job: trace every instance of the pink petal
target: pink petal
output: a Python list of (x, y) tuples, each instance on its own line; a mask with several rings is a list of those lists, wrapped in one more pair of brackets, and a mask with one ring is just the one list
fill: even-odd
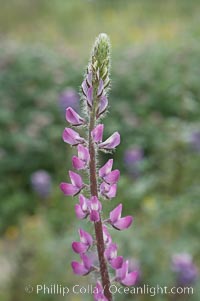
[(130, 227), (133, 221), (133, 217), (131, 216), (128, 216), (121, 218), (116, 222), (111, 225), (118, 230), (122, 230), (126, 229)]
[(79, 191), (79, 188), (76, 187), (71, 184), (67, 183), (64, 183), (64, 182), (60, 184), (60, 188), (63, 192), (64, 194), (70, 196), (70, 195), (72, 196), (76, 195)]
[(71, 265), (74, 273), (78, 275), (84, 275), (88, 274), (88, 271), (83, 264), (84, 263), (80, 263), (76, 261), (72, 261)]
[(108, 105), (108, 100), (106, 96), (104, 95), (102, 95), (99, 101), (99, 103), (97, 113), (97, 117), (98, 117), (105, 112), (106, 109)]
[(75, 207), (75, 213), (77, 218), (80, 219), (84, 219), (87, 215), (87, 213), (83, 211), (80, 205), (78, 204), (76, 204)]
[(114, 184), (118, 182), (120, 176), (120, 172), (119, 170), (115, 170), (111, 172), (102, 179), (106, 180), (104, 181), (110, 184)]
[(79, 197), (79, 202), (83, 211), (87, 211), (88, 209), (88, 204), (89, 200), (88, 199), (83, 196), (85, 195), (80, 194)]
[(70, 107), (69, 106), (66, 110), (66, 120), (73, 125), (76, 126), (84, 124), (84, 119), (78, 114)]
[(111, 211), (109, 217), (110, 215), (110, 221), (113, 223), (117, 222), (120, 218), (121, 216), (122, 208), (122, 204), (119, 204), (118, 206)]
[(80, 189), (83, 187), (83, 183), (82, 179), (80, 175), (72, 171), (69, 171), (69, 174), (72, 184), (76, 187)]
[(91, 246), (93, 243), (93, 239), (91, 235), (87, 232), (82, 229), (80, 229), (79, 232), (81, 242), (87, 245), (87, 246)]
[(99, 177), (103, 178), (104, 177), (110, 173), (112, 169), (113, 163), (113, 159), (109, 159), (105, 165), (99, 169)]
[(78, 155), (79, 159), (80, 159), (85, 162), (88, 163), (90, 159), (90, 156), (88, 148), (83, 146), (84, 145), (79, 144), (78, 147)]
[(113, 242), (112, 241), (112, 240), (111, 236), (108, 231), (107, 227), (104, 225), (102, 226), (103, 230), (103, 236), (104, 242), (107, 246), (108, 245)]
[(98, 211), (94, 210), (91, 210), (90, 215), (90, 219), (92, 222), (96, 222), (100, 220), (100, 216)]
[(122, 267), (123, 261), (123, 257), (121, 256), (119, 256), (113, 259), (111, 259), (110, 263), (112, 267), (112, 268), (116, 270), (116, 269), (120, 269)]
[(63, 141), (71, 145), (76, 145), (80, 143), (83, 143), (84, 141), (84, 139), (75, 131), (70, 128), (65, 128), (62, 135)]
[(130, 286), (135, 285), (136, 282), (138, 277), (138, 273), (137, 271), (133, 271), (133, 272), (127, 274), (125, 278), (121, 281), (121, 283), (127, 286)]
[(92, 130), (91, 134), (94, 142), (97, 143), (102, 141), (103, 135), (104, 126), (103, 124), (99, 124)]
[(78, 170), (82, 170), (82, 169), (86, 168), (86, 166), (85, 162), (78, 158), (79, 157), (73, 156), (72, 159), (72, 164), (74, 168)]
[(102, 204), (101, 203), (96, 196), (92, 196), (90, 200), (90, 206), (91, 210), (101, 211), (102, 208)]
[(84, 253), (87, 251), (88, 247), (87, 245), (81, 242), (74, 242), (73, 241), (72, 246), (73, 251), (79, 254)]
[(106, 195), (108, 199), (109, 198), (110, 199), (115, 197), (116, 195), (117, 189), (117, 185), (115, 184), (111, 185), (108, 186), (110, 186), (109, 190)]
[(104, 293), (104, 290), (101, 283), (99, 282), (101, 281), (97, 281), (96, 285), (94, 289), (94, 301), (107, 301), (109, 300), (105, 297)]
[(116, 132), (106, 140), (103, 142), (99, 144), (99, 148), (108, 149), (113, 149), (120, 144), (120, 136), (118, 132)]
[(104, 83), (102, 79), (100, 79), (99, 82), (99, 84), (97, 92), (97, 97), (101, 96), (101, 95), (103, 92), (104, 87)]
[(92, 266), (92, 262), (91, 258), (90, 258), (86, 255), (85, 254), (81, 254), (80, 256), (82, 260), (85, 267), (89, 270), (90, 270)]
[(93, 103), (93, 88), (92, 85), (89, 89), (88, 87), (87, 96), (87, 102), (90, 107), (92, 107)]
[(111, 243), (106, 249), (104, 253), (105, 257), (109, 260), (110, 260), (117, 257), (117, 245), (113, 243)]
[(100, 193), (107, 198), (110, 199), (114, 197), (115, 197), (117, 190), (117, 186), (116, 184), (110, 185), (104, 182), (102, 184), (101, 182), (100, 189)]
[(86, 80), (84, 80), (81, 86), (83, 94), (86, 96), (87, 96), (88, 88), (88, 86)]
[(116, 270), (116, 277), (121, 283), (121, 280), (125, 278), (128, 273), (128, 260), (124, 261), (121, 268)]
[(93, 75), (91, 71), (87, 74), (86, 80), (88, 84), (88, 86), (92, 86), (92, 79)]

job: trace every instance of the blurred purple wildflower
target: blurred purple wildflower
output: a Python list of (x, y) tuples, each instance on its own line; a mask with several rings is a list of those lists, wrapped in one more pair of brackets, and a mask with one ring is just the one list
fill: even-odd
[(173, 255), (172, 260), (172, 269), (176, 274), (176, 276), (177, 284), (181, 286), (185, 286), (193, 284), (197, 279), (198, 274), (197, 267), (194, 265), (193, 260), (191, 255), (187, 253), (181, 253)]
[(47, 172), (44, 170), (39, 170), (35, 172), (31, 175), (31, 182), (32, 188), (38, 195), (40, 197), (45, 199), (45, 198), (49, 197), (49, 196), (51, 192), (52, 184), (51, 177), (48, 172)]
[(79, 96), (77, 92), (72, 88), (68, 88), (62, 92), (59, 97), (58, 102), (59, 106), (61, 110), (65, 114), (67, 108), (70, 107), (75, 110), (78, 111), (79, 111)]
[(124, 158), (124, 162), (126, 167), (130, 174), (134, 176), (135, 177), (139, 176), (140, 173), (139, 164), (143, 159), (144, 157), (144, 153), (142, 149), (138, 147), (133, 147), (125, 151)]
[(200, 152), (200, 130), (198, 131), (196, 131), (192, 133), (190, 139), (190, 143), (193, 149), (194, 150), (198, 152)]

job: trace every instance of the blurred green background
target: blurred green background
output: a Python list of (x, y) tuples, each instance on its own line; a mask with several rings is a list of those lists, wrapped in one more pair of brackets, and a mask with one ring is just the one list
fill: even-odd
[[(90, 276), (80, 278), (72, 274), (70, 263), (77, 256), (71, 252), (71, 242), (78, 239), (77, 231), (80, 226), (86, 229), (90, 226), (85, 222), (79, 222), (75, 219), (74, 208), (76, 200), (63, 196), (59, 189), (59, 182), (68, 180), (67, 172), (71, 165), (72, 149), (64, 144), (60, 136), (65, 126), (64, 110), (69, 104), (79, 109), (79, 89), (92, 44), (96, 36), (101, 32), (106, 32), (110, 37), (112, 45), (112, 88), (110, 92), (110, 112), (105, 120), (105, 137), (115, 131), (119, 131), (123, 141), (115, 153), (115, 167), (121, 169), (121, 176), (117, 197), (106, 206), (105, 214), (119, 202), (124, 203), (124, 214), (132, 213), (135, 219), (133, 227), (122, 233), (113, 231), (114, 240), (119, 244), (120, 253), (129, 258), (140, 271), (140, 285), (147, 284), (151, 286), (167, 286), (186, 285), (194, 287), (194, 295), (184, 296), (156, 295), (153, 299), (158, 301), (177, 300), (199, 300), (199, 280), (197, 271), (200, 261), (200, 208), (199, 204), (200, 188), (200, 25), (199, 17), (200, 1), (190, 0), (165, 1), (159, 0), (45, 0), (0, 0), (0, 199), (0, 299), (4, 301), (68, 300), (72, 301), (93, 300), (89, 294), (70, 295), (63, 297), (59, 295), (27, 294), (24, 289), (27, 284), (34, 287), (38, 284), (60, 284), (70, 287), (78, 283), (85, 285), (92, 282)], [(152, 297), (148, 295), (138, 296), (117, 294), (115, 300), (126, 300), (147, 301)], [(179, 254), (183, 261), (190, 256), (189, 260), (176, 269), (172, 261), (174, 254)], [(109, 157), (105, 155), (100, 158), (101, 164)]]

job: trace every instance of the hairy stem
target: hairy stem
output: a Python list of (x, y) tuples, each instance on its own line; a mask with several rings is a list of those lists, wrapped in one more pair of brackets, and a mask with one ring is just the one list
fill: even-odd
[[(112, 301), (112, 295), (109, 289), (110, 285), (110, 282), (108, 270), (106, 261), (104, 257), (104, 251), (105, 249), (103, 235), (102, 223), (101, 219), (101, 217), (99, 221), (94, 223), (97, 246), (98, 255), (100, 266), (100, 270), (102, 283), (104, 290), (104, 294), (108, 300), (108, 301)], [(96, 175), (96, 158), (95, 147), (93, 141), (92, 142), (91, 132), (94, 128), (95, 124), (95, 111), (93, 110), (90, 115), (89, 134), (89, 141), (90, 163), (89, 167), (90, 171), (90, 191), (92, 196), (98, 196), (97, 182)]]

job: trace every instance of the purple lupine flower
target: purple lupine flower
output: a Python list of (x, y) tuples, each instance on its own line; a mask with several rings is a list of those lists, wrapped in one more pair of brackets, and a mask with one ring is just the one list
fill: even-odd
[(190, 143), (194, 151), (200, 152), (200, 130), (198, 131), (194, 131), (191, 135), (190, 140), (189, 138), (190, 142)]
[(35, 172), (31, 175), (31, 183), (33, 190), (37, 193), (39, 197), (44, 198), (50, 197), (49, 196), (51, 192), (52, 184), (51, 177), (47, 171), (43, 170), (39, 170)]
[(116, 132), (112, 134), (108, 139), (103, 142), (99, 144), (99, 148), (102, 149), (109, 150), (113, 149), (120, 144), (120, 134), (117, 132)]
[(104, 125), (102, 124), (98, 124), (92, 131), (91, 133), (93, 140), (95, 143), (102, 142), (103, 135)]
[(79, 204), (77, 204), (75, 205), (75, 209), (76, 217), (79, 219), (83, 219), (87, 217), (89, 215), (90, 211), (90, 203), (89, 199), (85, 198), (84, 195), (80, 194), (79, 197)]
[(100, 213), (102, 209), (102, 205), (101, 203), (96, 196), (92, 196), (90, 200), (90, 220), (94, 222), (96, 222), (100, 220)]
[(185, 286), (193, 284), (197, 279), (198, 275), (198, 272), (196, 267), (193, 262), (192, 257), (190, 254), (186, 253), (181, 253), (173, 255), (172, 260), (172, 269), (176, 274), (177, 284), (181, 286)]
[(62, 190), (65, 195), (74, 196), (78, 194), (84, 187), (85, 186), (80, 175), (71, 171), (69, 171), (69, 175), (72, 184), (67, 183), (63, 182), (60, 185), (61, 190)]
[(85, 142), (84, 138), (80, 137), (79, 133), (78, 133), (70, 128), (65, 128), (63, 132), (63, 133), (62, 137), (64, 142), (69, 144), (73, 146), (77, 145), (81, 143), (84, 143)]
[(103, 237), (105, 245), (108, 246), (111, 242), (112, 244), (112, 238), (108, 231), (107, 227), (105, 226), (107, 225), (103, 225), (102, 227), (103, 231)]
[(73, 242), (72, 245), (72, 250), (73, 248), (74, 252), (79, 253), (79, 254), (84, 253), (91, 247), (93, 243), (93, 239), (91, 235), (87, 232), (82, 229), (79, 229), (80, 242)]
[(122, 267), (123, 261), (123, 257), (121, 256), (117, 256), (117, 245), (113, 243), (110, 243), (108, 247), (106, 249), (104, 253), (105, 256), (108, 261), (111, 265), (113, 269), (118, 269)]
[[(73, 261), (71, 265), (74, 273), (78, 275), (86, 275), (95, 270), (95, 273), (99, 272), (101, 277), (101, 281), (97, 280), (94, 295), (94, 300), (108, 301), (112, 301), (112, 295), (109, 289), (110, 285), (110, 278), (108, 266), (116, 276), (113, 280), (119, 282), (124, 285), (132, 285), (136, 282), (137, 275), (136, 271), (129, 272), (128, 267), (128, 261), (117, 254), (117, 245), (113, 242), (107, 226), (111, 225), (114, 229), (123, 230), (131, 226), (133, 219), (131, 216), (121, 217), (122, 207), (122, 203), (111, 211), (108, 219), (102, 220), (103, 203), (100, 198), (105, 199), (111, 199), (116, 196), (117, 188), (117, 183), (121, 174), (118, 169), (112, 170), (113, 164), (113, 159), (108, 160), (100, 169), (96, 156), (99, 151), (110, 152), (116, 148), (120, 143), (120, 134), (117, 132), (113, 133), (110, 137), (103, 141), (104, 124), (100, 122), (108, 106), (107, 94), (110, 82), (109, 75), (109, 52), (110, 50), (108, 38), (105, 34), (101, 34), (95, 43), (93, 50), (91, 59), (88, 66), (86, 75), (81, 86), (82, 90), (82, 100), (84, 108), (81, 116), (72, 108), (68, 108), (66, 112), (66, 118), (72, 127), (80, 126), (84, 124), (84, 129), (88, 131), (85, 136), (87, 140), (80, 136), (78, 132), (70, 128), (65, 128), (63, 135), (64, 142), (76, 147), (78, 151), (78, 156), (72, 156), (72, 164), (75, 169), (79, 171), (83, 169), (87, 171), (88, 176), (88, 183), (84, 184), (81, 176), (75, 172), (69, 171), (71, 183), (61, 183), (60, 187), (64, 194), (68, 196), (74, 196), (79, 194), (79, 201), (75, 206), (75, 213), (77, 218), (81, 220), (86, 219), (94, 225), (95, 237), (82, 229), (79, 230), (80, 241), (76, 241), (72, 242), (72, 248), (74, 252), (80, 255), (81, 261)], [(84, 189), (87, 194), (86, 196), (79, 193)], [(92, 248), (94, 243), (97, 248)]]
[(108, 105), (108, 100), (106, 96), (107, 95), (102, 95), (100, 98), (100, 100), (98, 106), (97, 112), (96, 115), (98, 119), (106, 110)]
[(144, 154), (142, 149), (138, 147), (133, 147), (125, 151), (124, 158), (124, 162), (127, 169), (130, 173), (131, 174), (136, 177), (140, 174), (139, 164), (141, 163), (144, 157)]
[(112, 170), (113, 160), (114, 159), (110, 159), (104, 166), (99, 169), (99, 177), (101, 177), (106, 183), (110, 184), (114, 184), (118, 182), (120, 176), (120, 172), (119, 170), (115, 170), (111, 171)]
[(117, 186), (118, 185), (114, 184), (111, 185), (104, 182), (102, 183), (101, 183), (100, 187), (100, 191), (101, 195), (107, 198), (108, 199), (114, 198), (116, 195), (117, 190)]
[(94, 301), (107, 301), (109, 300), (105, 297), (104, 293), (104, 290), (100, 281), (97, 281), (96, 285), (94, 289)]
[(80, 275), (86, 275), (90, 273), (92, 271), (93, 267), (93, 263), (91, 259), (92, 258), (89, 258), (86, 254), (82, 253), (80, 254), (81, 262), (73, 261), (72, 260), (71, 266), (72, 264), (72, 268), (75, 274)]
[(133, 217), (132, 216), (128, 216), (121, 218), (122, 206), (122, 204), (119, 204), (117, 207), (110, 212), (110, 217), (108, 221), (114, 228), (118, 230), (122, 230), (126, 229), (130, 227), (133, 221)]
[(79, 170), (87, 168), (88, 164), (89, 164), (90, 156), (88, 148), (83, 146), (84, 145), (79, 144), (77, 148), (78, 152), (78, 158), (77, 156), (73, 156), (72, 159), (72, 164), (75, 169)]
[(124, 285), (129, 286), (135, 285), (136, 282), (138, 277), (138, 272), (136, 271), (129, 272), (128, 270), (129, 268), (129, 261), (127, 260), (125, 261), (124, 261), (121, 268), (116, 270), (116, 280), (120, 282), (120, 283)]
[(72, 88), (68, 88), (61, 93), (58, 101), (60, 109), (65, 113), (66, 109), (69, 107), (70, 107), (77, 111), (79, 110), (79, 96), (77, 92), (73, 89)]
[(66, 119), (72, 126), (76, 126), (83, 125), (85, 122), (85, 120), (77, 113), (70, 107), (69, 106), (66, 110)]

